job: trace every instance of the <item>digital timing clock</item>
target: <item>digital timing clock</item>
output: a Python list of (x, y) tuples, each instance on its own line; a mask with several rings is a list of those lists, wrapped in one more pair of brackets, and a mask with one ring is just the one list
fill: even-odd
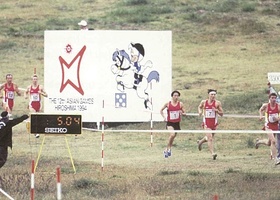
[(61, 114), (63, 115), (57, 114), (31, 114), (30, 129), (31, 134), (81, 134), (82, 124), (82, 115), (73, 115)]

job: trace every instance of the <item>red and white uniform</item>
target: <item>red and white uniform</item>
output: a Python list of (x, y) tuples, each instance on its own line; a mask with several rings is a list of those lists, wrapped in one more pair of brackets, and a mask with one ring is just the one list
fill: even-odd
[(174, 123), (182, 121), (181, 120), (181, 113), (180, 115), (181, 110), (181, 106), (179, 100), (175, 106), (172, 105), (171, 100), (168, 105), (167, 114), (167, 121), (170, 122)]
[(205, 101), (204, 110), (203, 125), (205, 128), (209, 128), (213, 130), (216, 130), (216, 126), (218, 125), (218, 116), (216, 111), (216, 102), (215, 100), (210, 104), (209, 105), (208, 100)]
[(7, 82), (4, 86), (3, 93), (4, 91), (4, 94), (3, 103), (9, 106), (10, 110), (12, 110), (14, 105), (15, 91), (13, 82), (12, 84), (11, 82), (11, 86), (8, 86)]
[(275, 121), (274, 118), (279, 116), (279, 113), (278, 104), (276, 104), (274, 109), (271, 108), (270, 104), (268, 104), (267, 109), (265, 115), (265, 127), (267, 127), (269, 129), (273, 130), (278, 131), (278, 121)]
[(40, 91), (39, 85), (35, 88), (34, 89), (31, 85), (30, 89), (29, 94), (30, 92), (30, 99), (29, 106), (33, 108), (36, 112), (39, 112), (41, 108), (41, 95), (39, 93), (39, 89)]

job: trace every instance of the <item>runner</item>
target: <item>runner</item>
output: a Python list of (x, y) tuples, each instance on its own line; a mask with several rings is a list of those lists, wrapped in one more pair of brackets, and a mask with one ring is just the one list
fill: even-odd
[(3, 99), (2, 105), (3, 109), (9, 113), (9, 114), (10, 119), (12, 115), (12, 111), (15, 104), (15, 94), (16, 92), (18, 96), (21, 96), (21, 93), (19, 89), (18, 88), (17, 84), (13, 83), (13, 77), (10, 73), (6, 75), (6, 83), (2, 84), (0, 87), (0, 91), (2, 91), (3, 92), (1, 96)]
[[(32, 113), (41, 112), (42, 106), (41, 99), (42, 101), (41, 96), (46, 97), (48, 96), (44, 89), (42, 85), (39, 85), (38, 81), (38, 77), (35, 73), (32, 77), (32, 84), (28, 86), (24, 94), (24, 95), (26, 99), (29, 97), (29, 101), (28, 108), (31, 114)], [(34, 136), (37, 138), (41, 135), (37, 134)]]
[[(216, 98), (217, 90), (212, 89), (208, 89), (208, 99), (204, 100), (202, 100), (198, 107), (198, 110), (199, 116), (203, 116), (203, 124), (202, 124), (205, 130), (216, 130), (218, 123), (218, 115), (223, 116), (223, 111), (222, 106), (220, 101), (216, 100)], [(199, 152), (202, 148), (202, 144), (206, 142), (208, 143), (208, 147), (211, 153), (213, 160), (216, 160), (217, 156), (217, 155), (214, 151), (214, 133), (206, 133), (206, 136), (200, 140), (197, 141)]]
[[(265, 117), (265, 122), (263, 130), (270, 131), (278, 131), (278, 123), (280, 120), (279, 114), (280, 110), (280, 105), (276, 102), (277, 94), (275, 93), (270, 93), (269, 96), (269, 101), (268, 103), (264, 103), (259, 110), (259, 118), (261, 122)], [(280, 160), (277, 157), (275, 133), (270, 132), (272, 133), (268, 133), (268, 139), (262, 140), (257, 140), (256, 144), (256, 148), (258, 148), (260, 144), (264, 144), (268, 146), (270, 146), (272, 159), (275, 159), (275, 164), (278, 165), (280, 164)]]
[[(165, 122), (166, 120), (166, 127), (167, 129), (172, 131), (169, 137), (167, 146), (163, 153), (164, 153), (164, 157), (167, 158), (171, 156), (171, 148), (174, 140), (177, 134), (178, 133), (173, 130), (181, 130), (180, 127), (181, 117), (182, 115), (186, 115), (185, 110), (183, 103), (179, 101), (180, 93), (180, 92), (176, 90), (171, 93), (172, 100), (164, 104), (165, 105), (161, 108), (160, 112), (164, 120)], [(163, 112), (166, 108), (167, 110), (167, 117), (165, 116)]]

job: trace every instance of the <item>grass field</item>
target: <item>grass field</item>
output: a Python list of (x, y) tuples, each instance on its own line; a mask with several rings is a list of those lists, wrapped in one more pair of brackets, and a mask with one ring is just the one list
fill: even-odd
[[(257, 135), (247, 134), (217, 134), (215, 147), (218, 154), (218, 159), (213, 161), (206, 147), (200, 152), (197, 148), (196, 141), (203, 134), (179, 134), (173, 148), (172, 156), (164, 160), (162, 151), (167, 141), (168, 133), (153, 133), (154, 143), (150, 148), (150, 133), (114, 133), (106, 132), (104, 139), (104, 165), (102, 171), (101, 146), (101, 132), (83, 131), (83, 135), (67, 137), (73, 158), (76, 171), (75, 175), (66, 144), (64, 136), (51, 137), (46, 136), (42, 151), (35, 174), (35, 193), (36, 199), (56, 199), (56, 167), (60, 166), (62, 171), (61, 178), (63, 199), (214, 199), (214, 195), (218, 195), (220, 199), (278, 199), (279, 169), (270, 158), (270, 153), (268, 147), (260, 147), (257, 151), (254, 147), (254, 140)], [(20, 199), (28, 199), (29, 195), (31, 163), (32, 158), (36, 161), (43, 137), (36, 139), (31, 135), (27, 135), (24, 124), (16, 127), (14, 137), (14, 150), (10, 153), (8, 162), (1, 170), (1, 188)], [(164, 123), (160, 123), (155, 125), (162, 128)]]
[[(24, 88), (30, 84), (30, 78), (35, 67), (42, 84), (44, 78), (44, 30), (73, 30), (78, 29), (77, 23), (82, 19), (87, 20), (91, 27), (97, 30), (172, 30), (173, 39), (172, 48), (172, 87), (181, 91), (181, 99), (186, 106), (188, 112), (197, 112), (197, 106), (202, 99), (207, 97), (206, 90), (210, 87), (218, 89), (218, 99), (222, 102), (225, 114), (249, 114), (258, 115), (257, 111), (263, 102), (267, 101), (267, 72), (279, 72), (279, 55), (280, 51), (279, 28), (280, 3), (275, 0), (246, 0), (221, 0), (217, 1), (195, 0), (126, 0), (118, 1), (114, 0), (102, 1), (97, 0), (67, 1), (9, 0), (11, 1), (0, 1), (0, 81), (5, 82), (5, 73), (12, 73), (17, 84)], [(254, 148), (255, 139), (266, 135), (245, 133), (235, 134), (225, 133), (216, 135), (215, 147), (219, 158), (213, 161), (205, 145), (200, 153), (195, 142), (204, 135), (180, 133), (175, 140), (172, 157), (164, 160), (162, 152), (167, 142), (168, 133), (154, 133), (154, 143), (150, 148), (150, 133), (105, 132), (104, 151), (104, 171), (101, 170), (101, 132), (84, 131), (80, 136), (67, 136), (77, 172), (74, 174), (64, 137), (46, 137), (35, 175), (35, 199), (56, 199), (56, 181), (55, 172), (57, 165), (61, 166), (62, 191), (63, 199), (203, 199), (214, 199), (215, 194), (221, 199), (266, 199), (275, 200), (280, 198), (278, 190), (279, 184), (279, 169), (270, 158), (269, 147)], [(0, 171), (0, 187), (16, 199), (29, 199), (31, 163), (32, 159), (36, 160), (43, 140), (43, 134), (38, 140), (26, 133), (25, 123), (23, 123), (14, 128), (13, 151), (9, 151), (8, 161)], [(219, 130), (260, 130), (263, 124), (254, 118), (226, 118), (220, 118)], [(182, 129), (200, 129), (200, 117), (186, 117), (182, 122)], [(15, 117), (27, 112), (27, 100), (18, 96), (14, 113)], [(128, 124), (112, 128), (150, 130), (149, 123)], [(158, 122), (154, 124), (154, 130), (165, 130), (165, 123)], [(6, 198), (0, 193), (0, 199)], [(275, 86), (279, 90), (280, 86)]]

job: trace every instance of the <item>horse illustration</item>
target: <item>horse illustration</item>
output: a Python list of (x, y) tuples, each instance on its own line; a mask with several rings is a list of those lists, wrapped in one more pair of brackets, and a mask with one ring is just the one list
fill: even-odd
[[(140, 99), (144, 99), (144, 105), (146, 109), (151, 109), (151, 103), (149, 99), (149, 95), (147, 91), (148, 85), (152, 80), (159, 82), (159, 74), (158, 72), (154, 70), (149, 72), (150, 73), (146, 76), (142, 75), (144, 74), (139, 74), (131, 62), (129, 55), (123, 50), (118, 50), (118, 49), (113, 53), (112, 60), (116, 63), (111, 66), (111, 69), (112, 73), (116, 75), (117, 89), (122, 92), (124, 92), (126, 88), (127, 89), (132, 89), (136, 90), (137, 95)], [(147, 61), (142, 67), (144, 69), (150, 68), (152, 67), (152, 63), (151, 61)]]

